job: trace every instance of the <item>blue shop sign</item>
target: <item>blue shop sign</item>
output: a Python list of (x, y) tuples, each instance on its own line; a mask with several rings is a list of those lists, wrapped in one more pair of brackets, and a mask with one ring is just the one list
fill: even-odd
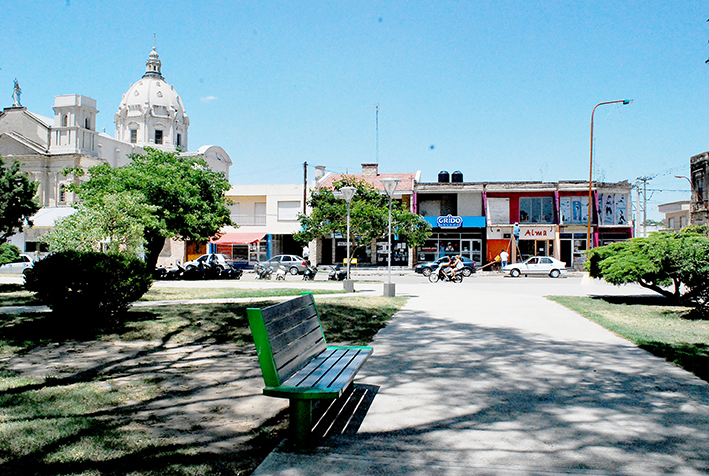
[(444, 229), (471, 228), (484, 228), (486, 225), (486, 221), (484, 216), (458, 216), (446, 215), (448, 216), (430, 217), (421, 217), (425, 220), (430, 223), (432, 227)]

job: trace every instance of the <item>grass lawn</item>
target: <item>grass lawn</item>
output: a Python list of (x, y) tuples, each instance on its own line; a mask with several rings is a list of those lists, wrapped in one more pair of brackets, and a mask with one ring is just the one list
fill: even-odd
[(607, 297), (599, 298), (560, 296), (554, 296), (549, 298), (601, 325), (656, 355), (676, 364), (709, 382), (709, 320), (695, 318), (691, 308), (667, 305), (665, 298), (659, 296), (635, 297)]
[[(139, 301), (153, 301), (199, 299), (242, 298), (256, 298), (278, 296), (299, 296), (304, 289), (294, 288), (265, 288), (254, 289), (219, 287), (211, 288), (163, 287), (153, 286)], [(0, 284), (0, 306), (24, 306), (41, 305), (42, 303), (35, 299), (33, 293), (25, 290), (23, 284)], [(342, 294), (345, 290), (312, 290), (317, 294)]]
[[(247, 402), (258, 401), (262, 383), (245, 313), (246, 304), (205, 304), (133, 309), (122, 319), (97, 326), (66, 325), (51, 313), (31, 314), (0, 314), (0, 475), (28, 474), (93, 476), (118, 474), (135, 476), (180, 475), (248, 475), (284, 436), (288, 412), (256, 407)], [(351, 296), (317, 302), (326, 336), (330, 343), (367, 344), (405, 302), (405, 298)], [(4, 287), (0, 294), (15, 294), (18, 290)], [(266, 301), (248, 306), (261, 307), (271, 304)]]

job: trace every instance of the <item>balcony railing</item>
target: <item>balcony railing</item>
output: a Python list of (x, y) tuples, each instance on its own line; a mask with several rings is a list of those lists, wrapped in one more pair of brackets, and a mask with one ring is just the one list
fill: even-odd
[(266, 214), (258, 215), (246, 215), (240, 214), (238, 215), (231, 215), (231, 220), (239, 226), (266, 226)]

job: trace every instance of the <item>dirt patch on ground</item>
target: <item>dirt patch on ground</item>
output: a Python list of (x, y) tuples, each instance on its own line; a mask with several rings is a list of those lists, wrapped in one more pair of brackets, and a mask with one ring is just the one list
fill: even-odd
[(127, 402), (111, 411), (130, 418), (131, 427), (148, 432), (155, 440), (190, 449), (196, 454), (230, 461), (229, 469), (219, 474), (249, 474), (284, 435), (287, 401), (262, 396), (263, 383), (254, 347), (223, 344), (167, 343), (142, 341), (124, 342), (93, 342), (66, 342), (37, 348), (21, 355), (0, 359), (0, 370), (18, 375), (45, 379), (45, 383), (37, 387), (63, 385), (73, 381), (96, 381), (117, 388), (150, 382), (151, 395)]

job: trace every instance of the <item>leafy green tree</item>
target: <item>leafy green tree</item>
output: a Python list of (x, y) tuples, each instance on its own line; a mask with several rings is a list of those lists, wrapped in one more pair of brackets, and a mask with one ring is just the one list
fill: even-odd
[(0, 155), (0, 244), (6, 242), (8, 238), (14, 234), (23, 230), (24, 226), (33, 226), (30, 219), (40, 208), (35, 197), (38, 187), (38, 183), (31, 180), (21, 169), (19, 161), (14, 161), (6, 167)]
[[(306, 243), (320, 237), (329, 237), (336, 232), (346, 237), (347, 223), (347, 203), (334, 192), (346, 186), (351, 186), (357, 189), (350, 206), (350, 225), (352, 246), (354, 250), (370, 244), (372, 240), (387, 236), (388, 230), (388, 209), (389, 199), (387, 195), (377, 190), (366, 182), (353, 177), (346, 176), (333, 183), (332, 188), (325, 188), (313, 191), (307, 203), (312, 209), (312, 213), (308, 216), (300, 214), (301, 231), (293, 235), (297, 241)], [(430, 225), (419, 216), (406, 210), (401, 202), (394, 202), (392, 206), (392, 233), (396, 235), (411, 248), (421, 245), (431, 235)]]
[(654, 233), (644, 238), (637, 238), (589, 250), (585, 266), (593, 278), (602, 278), (608, 282), (616, 285), (636, 283), (675, 301), (705, 307), (709, 304), (709, 226), (689, 226), (677, 232), (662, 232)]
[(97, 196), (90, 200), (81, 202), (76, 206), (77, 212), (57, 222), (55, 229), (41, 238), (42, 242), (47, 243), (51, 252), (59, 252), (71, 250), (84, 251), (102, 251), (110, 253), (125, 253), (135, 256), (140, 255), (144, 248), (144, 232), (146, 224), (154, 223), (153, 214), (157, 207), (145, 204), (143, 195), (134, 191), (130, 191)]
[(220, 230), (222, 226), (231, 224), (229, 202), (225, 195), (230, 186), (223, 174), (212, 171), (202, 158), (182, 158), (175, 154), (146, 147), (147, 155), (133, 154), (131, 163), (123, 167), (113, 168), (106, 164), (93, 167), (89, 170), (91, 178), (75, 189), (81, 199), (91, 203), (100, 203), (101, 197), (128, 192), (141, 195), (143, 203), (152, 207), (151, 212), (142, 215), (146, 253), (146, 263), (150, 271), (154, 269), (166, 238), (199, 241), (206, 241)]

